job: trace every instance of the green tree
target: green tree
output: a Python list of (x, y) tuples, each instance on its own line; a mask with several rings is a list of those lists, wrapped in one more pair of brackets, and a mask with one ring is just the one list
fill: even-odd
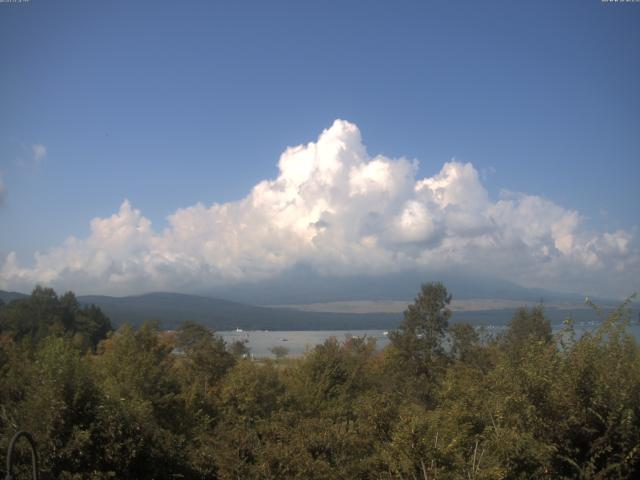
[(228, 347), (229, 352), (237, 359), (242, 359), (248, 357), (250, 353), (250, 349), (245, 342), (240, 340), (235, 340), (237, 341), (232, 342)]
[(451, 298), (445, 286), (440, 282), (423, 284), (420, 293), (404, 313), (404, 318), (398, 330), (389, 333), (392, 350), (390, 357), (390, 374), (398, 378), (404, 378), (404, 386), (419, 391), (423, 401), (430, 402), (433, 398), (433, 393), (437, 379), (444, 371), (446, 364), (446, 354), (444, 348), (444, 342), (451, 313), (449, 306)]
[[(640, 347), (636, 339), (627, 329), (631, 319), (631, 312), (627, 302), (607, 316), (599, 328), (592, 332), (587, 332), (562, 352), (562, 364), (557, 376), (560, 402), (558, 408), (565, 412), (548, 430), (545, 436), (554, 444), (556, 451), (553, 461), (554, 470), (559, 478), (640, 478)], [(569, 323), (563, 335), (572, 337), (573, 325)]]
[(517, 309), (512, 318), (504, 335), (503, 339), (504, 347), (512, 356), (517, 357), (526, 348), (532, 343), (538, 343), (546, 344), (551, 341), (552, 337), (551, 323), (545, 318), (544, 309), (542, 305), (538, 305), (530, 309), (523, 307)]
[(285, 387), (271, 361), (260, 365), (248, 360), (239, 361), (224, 379), (220, 395), (220, 402), (223, 415), (216, 431), (215, 451), (220, 477), (229, 479), (242, 478), (259, 478), (262, 451), (267, 440), (266, 435), (271, 419), (283, 406)]
[(176, 475), (185, 475), (190, 471), (185, 448), (189, 422), (182, 422), (188, 414), (180, 390), (180, 385), (174, 374), (173, 346), (158, 330), (157, 324), (147, 323), (137, 330), (125, 325), (119, 328), (111, 337), (100, 344), (98, 354), (93, 363), (96, 379), (105, 399), (97, 419), (100, 429), (103, 452), (103, 470), (115, 472), (116, 476), (122, 478), (172, 478)]
[(83, 474), (89, 466), (98, 463), (101, 455), (95, 421), (98, 415), (101, 396), (93, 378), (89, 364), (79, 349), (70, 339), (52, 336), (42, 340), (35, 351), (19, 346), (13, 349), (9, 371), (5, 372), (8, 391), (3, 388), (1, 443), (6, 448), (10, 436), (18, 430), (26, 430), (32, 433), (37, 440), (40, 456), (42, 471), (54, 478), (60, 478), (66, 475)]
[(283, 346), (279, 345), (271, 348), (268, 350), (277, 358), (275, 359), (280, 360), (286, 357), (289, 353), (289, 349)]
[(224, 340), (209, 329), (201, 325), (191, 322), (184, 322), (178, 330), (176, 335), (175, 346), (183, 355), (183, 361), (179, 363), (182, 369), (181, 375), (188, 383), (201, 385), (206, 393), (208, 387), (216, 384), (236, 362), (233, 355), (226, 350)]
[(99, 341), (105, 338), (112, 329), (110, 321), (99, 308), (93, 305), (82, 307), (73, 292), (68, 292), (59, 298), (53, 289), (36, 286), (29, 297), (12, 301), (0, 310), (0, 331), (11, 336), (17, 341), (25, 340), (34, 345), (49, 335), (75, 337), (77, 343), (86, 348), (95, 348)]

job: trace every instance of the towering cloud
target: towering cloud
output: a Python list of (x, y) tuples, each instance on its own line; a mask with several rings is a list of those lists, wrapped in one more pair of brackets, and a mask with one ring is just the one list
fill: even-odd
[(0, 288), (28, 289), (37, 281), (75, 290), (121, 293), (160, 289), (183, 290), (198, 289), (229, 282), (269, 278), (297, 264), (305, 264), (322, 274), (333, 275), (403, 271), (409, 269), (440, 271), (455, 267), (488, 273), (531, 286), (561, 286), (567, 290), (585, 290), (624, 295), (637, 287), (640, 259), (632, 234), (623, 230), (605, 233), (587, 231), (578, 212), (562, 208), (546, 198), (504, 191), (496, 201), (490, 198), (472, 164), (449, 161), (432, 177), (416, 179), (417, 163), (402, 158), (370, 157), (362, 142), (359, 129), (352, 123), (338, 120), (313, 143), (289, 148), (280, 156), (278, 178), (259, 182), (243, 200), (223, 204), (197, 205), (175, 211), (170, 217), (167, 230), (155, 232), (148, 220), (126, 200), (114, 216), (93, 219), (88, 239), (69, 238), (63, 245), (35, 255), (34, 264), (29, 267), (19, 265), (14, 254), (9, 254), (0, 270)]

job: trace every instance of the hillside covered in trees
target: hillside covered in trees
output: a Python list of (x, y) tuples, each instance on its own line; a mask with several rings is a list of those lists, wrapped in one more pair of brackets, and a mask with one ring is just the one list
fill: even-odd
[[(570, 321), (554, 336), (542, 307), (517, 310), (504, 334), (490, 338), (468, 324), (451, 324), (450, 295), (441, 283), (424, 284), (385, 349), (376, 349), (373, 339), (329, 340), (298, 359), (250, 360), (205, 327), (187, 321), (175, 332), (162, 331), (150, 322), (136, 329), (125, 324), (114, 331), (108, 318), (96, 307), (80, 305), (72, 292), (59, 296), (50, 289), (36, 288), (30, 297), (0, 305), (0, 450), (4, 452), (12, 435), (20, 428), (32, 432), (38, 445), (44, 478), (77, 479), (133, 478), (138, 479), (421, 479), (640, 478), (640, 349), (637, 341), (626, 329), (631, 319), (626, 303), (605, 317), (599, 329), (577, 337)], [(21, 459), (26, 468), (28, 456), (24, 451)]]

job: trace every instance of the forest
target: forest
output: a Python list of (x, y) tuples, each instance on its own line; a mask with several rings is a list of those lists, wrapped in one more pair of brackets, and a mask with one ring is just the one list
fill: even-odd
[[(288, 358), (282, 350), (275, 359), (249, 359), (238, 345), (228, 345), (210, 329), (188, 321), (172, 332), (151, 321), (137, 328), (126, 325), (115, 328), (99, 308), (81, 305), (72, 292), (59, 296), (51, 289), (36, 287), (30, 296), (0, 305), (0, 451), (4, 455), (12, 435), (19, 430), (29, 431), (37, 442), (42, 478), (69, 479), (520, 479), (605, 479), (640, 478), (640, 347), (628, 329), (631, 319), (628, 300), (608, 315), (593, 307), (602, 319), (594, 330), (578, 336), (569, 317), (560, 332), (553, 334), (543, 306), (518, 309), (504, 332), (495, 336), (451, 318), (450, 295), (443, 283), (424, 283), (384, 350), (376, 348), (375, 341), (367, 338), (331, 339), (298, 358)], [(29, 454), (24, 445), (18, 450), (16, 478), (29, 478)], [(0, 476), (8, 474), (0, 464)]]

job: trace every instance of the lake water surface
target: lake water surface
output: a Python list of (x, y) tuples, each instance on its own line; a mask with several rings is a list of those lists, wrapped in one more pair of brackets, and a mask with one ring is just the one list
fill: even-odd
[[(274, 357), (270, 349), (276, 346), (286, 347), (289, 351), (289, 356), (300, 356), (317, 345), (324, 343), (328, 338), (335, 337), (338, 341), (343, 341), (351, 337), (360, 337), (375, 338), (378, 348), (383, 348), (390, 342), (382, 330), (333, 330), (329, 331), (246, 331), (242, 332), (226, 331), (216, 332), (228, 343), (236, 341), (244, 341), (255, 358)], [(575, 324), (575, 329), (578, 337), (587, 331), (595, 331), (598, 326), (597, 322)], [(502, 331), (507, 327), (489, 325), (484, 327), (486, 333), (494, 335)], [(640, 325), (636, 323), (629, 326), (629, 330), (640, 342)], [(553, 329), (556, 333), (563, 325), (554, 325)]]

